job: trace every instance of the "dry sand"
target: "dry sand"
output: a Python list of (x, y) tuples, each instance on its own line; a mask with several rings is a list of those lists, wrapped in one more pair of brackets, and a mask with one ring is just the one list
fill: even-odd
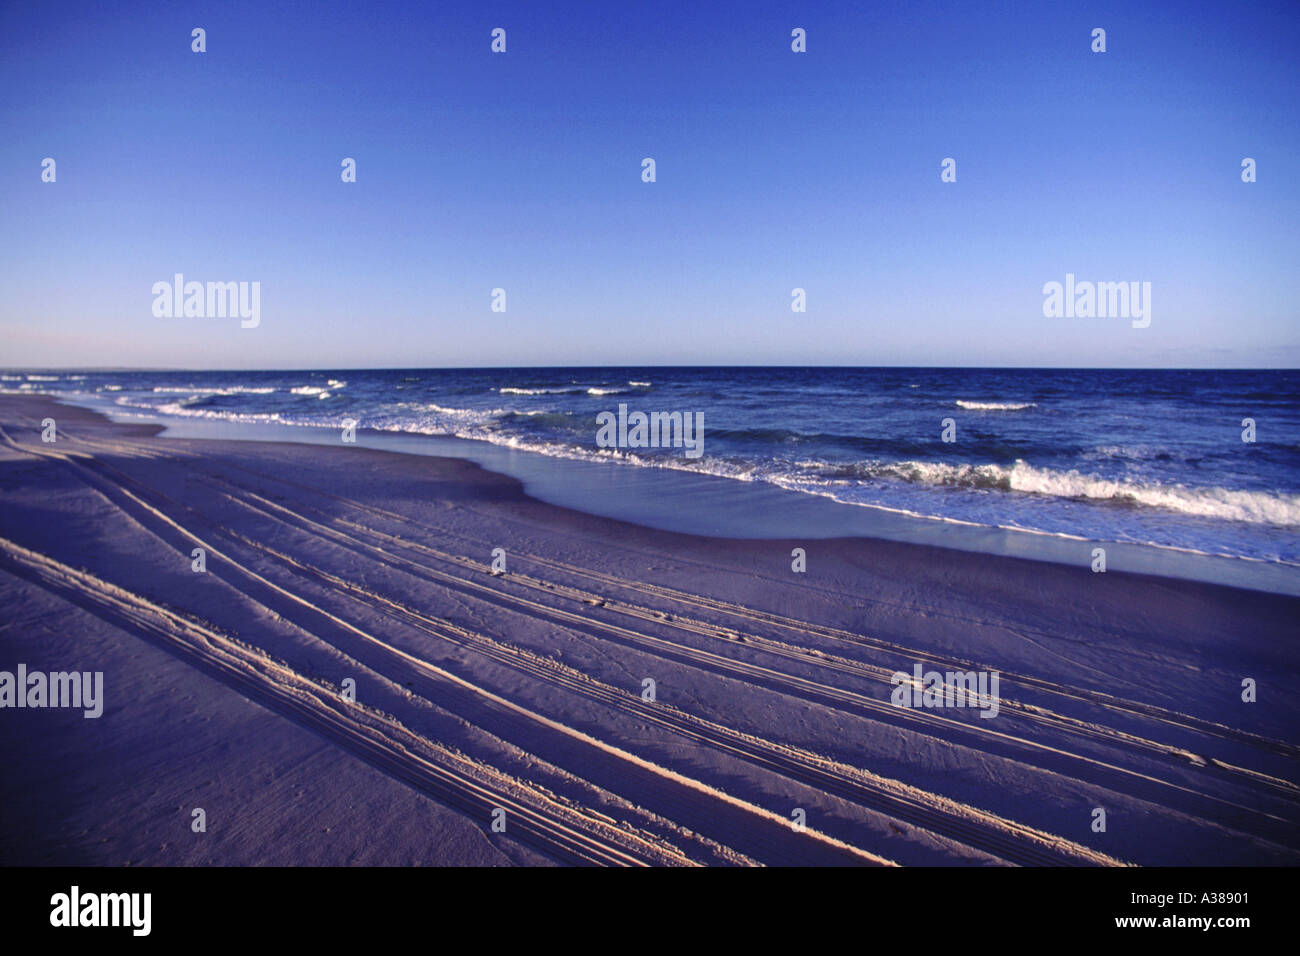
[[(0, 396), (0, 670), (103, 671), (106, 705), (98, 720), (60, 709), (0, 709), (0, 864), (1025, 864), (1295, 864), (1300, 861), (1297, 755), (1300, 600), (1256, 592), (873, 540), (739, 541), (666, 533), (550, 506), (528, 497), (517, 482), (460, 460), (330, 446), (157, 438), (155, 426), (125, 426), (42, 397)], [(892, 673), (924, 669), (999, 672), (1001, 709), (991, 720), (974, 710), (905, 708), (890, 703)], [(41, 442), (43, 418), (58, 420), (58, 442)], [(793, 547), (807, 549), (807, 573), (791, 572)], [(1242, 678), (1258, 682), (1258, 702), (1241, 701)], [(491, 574), (492, 549), (505, 549), (507, 573)], [(193, 548), (206, 549), (206, 574), (191, 571)], [(207, 832), (191, 831), (192, 809), (206, 811)], [(1106, 810), (1106, 832), (1093, 831), (1096, 808)], [(343, 698), (344, 679), (355, 680), (356, 703)], [(496, 809), (504, 810), (505, 833), (491, 830)]]

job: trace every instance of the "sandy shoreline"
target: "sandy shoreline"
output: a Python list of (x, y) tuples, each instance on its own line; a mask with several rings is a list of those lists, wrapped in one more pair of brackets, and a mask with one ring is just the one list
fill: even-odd
[[(157, 427), (120, 425), (41, 397), (0, 396), (0, 534), (0, 669), (103, 670), (107, 699), (101, 719), (59, 710), (1, 710), (6, 814), (0, 832), (3, 863), (215, 863), (1084, 864), (1294, 864), (1300, 861), (1296, 679), (1300, 677), (1300, 600), (1231, 588), (866, 539), (741, 541), (657, 531), (536, 502), (514, 481), (466, 462), (353, 447), (156, 438)], [(992, 720), (966, 709), (903, 709), (890, 703), (891, 673), (924, 669), (999, 671), (1002, 708)], [(55, 417), (60, 440), (42, 444), (40, 421)], [(1242, 678), (1258, 681), (1258, 703), (1241, 702)], [(807, 549), (807, 573), (791, 572), (793, 547)], [(192, 808), (206, 809), (208, 832), (190, 831)], [(207, 573), (191, 571), (192, 548), (206, 548)], [(505, 549), (506, 574), (490, 574), (493, 548)], [(491, 832), (493, 809), (505, 809), (506, 833)], [(357, 703), (340, 698), (344, 678), (356, 680)], [(1106, 810), (1107, 832), (1092, 831), (1095, 809)], [(795, 809), (806, 812), (806, 830), (790, 825)]]
[[(1075, 566), (1092, 564), (1094, 547), (1104, 546), (1109, 570), (1217, 584), (1240, 589), (1300, 597), (1300, 566), (1252, 558), (1109, 538), (1096, 540), (1072, 533), (1053, 533), (982, 521), (971, 523), (887, 507), (864, 507), (762, 481), (743, 480), (669, 468), (622, 467), (607, 461), (584, 461), (482, 440), (359, 426), (355, 444), (376, 450), (470, 461), (484, 469), (520, 480), (530, 496), (564, 509), (669, 532), (732, 539), (828, 540), (838, 538), (866, 538)], [(125, 424), (165, 424), (164, 437), (328, 445), (339, 444), (338, 428), (128, 413), (115, 403), (84, 396), (61, 399)]]

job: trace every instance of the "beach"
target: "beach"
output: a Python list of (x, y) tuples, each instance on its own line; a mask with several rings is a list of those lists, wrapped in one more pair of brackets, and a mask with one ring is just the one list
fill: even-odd
[[(1297, 756), (1300, 600), (1282, 594), (859, 536), (810, 540), (696, 536), (585, 513), (530, 498), (519, 481), (463, 460), (346, 445), (160, 437), (158, 425), (119, 423), (41, 395), (0, 395), (0, 598), (5, 608), (0, 669), (103, 672), (103, 715), (91, 719), (72, 709), (15, 709), (5, 714), (0, 857), (6, 864), (841, 865), (1293, 865), (1300, 861)], [(922, 671), (998, 674), (998, 708), (898, 706), (894, 674)], [(41, 441), (44, 419), (57, 420), (57, 441)]]

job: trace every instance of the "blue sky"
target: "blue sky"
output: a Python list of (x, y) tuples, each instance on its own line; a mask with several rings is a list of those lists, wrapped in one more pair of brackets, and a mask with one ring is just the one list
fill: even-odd
[[(1296, 4), (818, 3), (128, 3), (43, 3), (0, 6), (0, 365), (232, 368), (620, 364), (1295, 366), (1300, 363), (1300, 8)], [(1124, 319), (1044, 319), (1042, 285), (1070, 272), (1082, 279), (1152, 283), (1152, 325), (1136, 330)], [(254, 330), (227, 319), (154, 318), (151, 287), (179, 272), (194, 281), (260, 281), (262, 323)], [(358, 182), (340, 182), (342, 158), (357, 159)], [(492, 28), (507, 29), (507, 53), (490, 52)], [(957, 159), (957, 183), (940, 182), (942, 158)], [(207, 53), (191, 53), (191, 28), (207, 30)], [(1241, 183), (1240, 161), (1257, 160), (1258, 183)], [(1107, 29), (1107, 53), (1090, 51), (1092, 28)], [(790, 51), (792, 28), (806, 29), (808, 53)], [(57, 183), (41, 183), (41, 160), (57, 160)], [(793, 287), (807, 290), (807, 313), (790, 311)], [(641, 159), (656, 159), (657, 183), (641, 182)], [(507, 291), (507, 313), (489, 310), (495, 287)]]

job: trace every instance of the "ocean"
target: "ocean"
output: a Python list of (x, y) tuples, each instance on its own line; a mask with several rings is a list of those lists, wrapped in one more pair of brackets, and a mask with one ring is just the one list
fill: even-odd
[[(438, 370), (5, 372), (0, 387), (7, 392), (44, 392), (125, 417), (336, 429), (349, 417), (363, 429), (419, 435), (445, 435), (557, 458), (603, 463), (612, 468), (668, 469), (775, 487), (911, 518), (1099, 541), (1123, 542), (1300, 567), (1300, 371), (965, 369), (912, 368), (630, 367)], [(703, 454), (690, 458), (682, 448), (601, 448), (596, 441), (600, 413), (618, 414), (620, 403), (628, 410), (703, 415)], [(1243, 441), (1244, 419), (1253, 419), (1255, 442)], [(946, 423), (954, 441), (942, 440)]]

